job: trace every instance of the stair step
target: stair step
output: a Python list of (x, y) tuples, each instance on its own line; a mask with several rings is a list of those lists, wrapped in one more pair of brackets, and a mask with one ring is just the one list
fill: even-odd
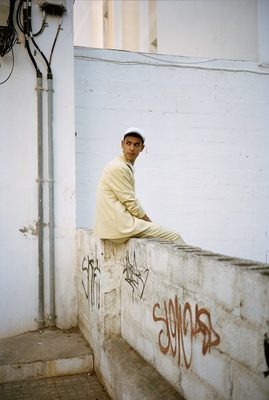
[(133, 349), (121, 338), (116, 337), (106, 341), (104, 345), (104, 350), (107, 358), (106, 363), (108, 370), (108, 374), (103, 374), (102, 379), (103, 383), (107, 389), (112, 398), (117, 399), (126, 399), (139, 400), (143, 399), (152, 400), (184, 400), (183, 396), (174, 389), (170, 383), (169, 383)]
[(24, 333), (13, 337), (0, 339), (0, 383), (19, 381), (30, 379), (37, 379), (68, 375), (93, 372), (93, 354), (92, 350), (87, 342), (80, 332), (78, 327), (67, 331), (63, 331), (59, 329), (47, 329)]

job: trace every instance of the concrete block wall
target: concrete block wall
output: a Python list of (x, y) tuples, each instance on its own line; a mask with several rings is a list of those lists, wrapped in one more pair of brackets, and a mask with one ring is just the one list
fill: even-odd
[(146, 136), (146, 148), (136, 162), (136, 185), (137, 195), (145, 210), (153, 221), (179, 231), (188, 244), (229, 255), (268, 263), (269, 235), (269, 210), (268, 206), (269, 188), (269, 141), (268, 137), (269, 121), (269, 75), (267, 70), (250, 62), (226, 61), (124, 52), (82, 48), (75, 48), (76, 123), (77, 227), (93, 228), (96, 189), (102, 171), (106, 164), (121, 151), (120, 143), (124, 131), (130, 126), (138, 126), (144, 129)]
[[(268, 296), (269, 292), (269, 265), (209, 252), (196, 247), (182, 246), (158, 240), (132, 239), (125, 245), (115, 245), (108, 241), (101, 241), (94, 238), (91, 231), (80, 229), (78, 234), (77, 257), (77, 285), (79, 296), (79, 323), (83, 333), (93, 348), (96, 364), (105, 380), (111, 382), (105, 349), (107, 340), (120, 336), (146, 361), (152, 366), (187, 400), (198, 399), (213, 399), (223, 400), (254, 399), (267, 400), (269, 395), (269, 380), (263, 374), (269, 368), (266, 364), (264, 345), (264, 335), (269, 332)], [(90, 303), (91, 294), (87, 297), (84, 289), (86, 273), (83, 262), (89, 257), (99, 267), (100, 309)], [(96, 277), (89, 279), (88, 286), (94, 295)]]
[(80, 327), (85, 336), (95, 351), (95, 367), (99, 370), (102, 357), (102, 347), (104, 340), (114, 335), (120, 335), (120, 321), (119, 317), (120, 311), (120, 283), (122, 270), (118, 265), (122, 265), (120, 252), (116, 252), (117, 256), (115, 256), (115, 247), (107, 244), (105, 252), (104, 244), (100, 241), (96, 241), (90, 230), (79, 230), (77, 240), (77, 261), (76, 284), (80, 311), (79, 314), (79, 321)]

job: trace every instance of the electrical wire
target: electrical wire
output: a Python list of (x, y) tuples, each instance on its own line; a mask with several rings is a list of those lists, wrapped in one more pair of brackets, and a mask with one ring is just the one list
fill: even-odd
[(48, 72), (51, 73), (51, 68), (49, 63), (46, 57), (39, 47), (34, 39), (32, 29), (32, 8), (31, 3), (29, 0), (28, 7), (28, 33), (30, 37), (33, 44), (38, 51), (40, 53), (46, 64), (48, 69)]
[(25, 0), (20, 0), (19, 4), (17, 8), (16, 17), (16, 21), (18, 26), (22, 33), (23, 32), (24, 34), (24, 30), (23, 21), (20, 20), (20, 16), (22, 13), (23, 1)]
[[(172, 63), (176, 65), (187, 64), (202, 64), (210, 62), (217, 61), (217, 59), (204, 59), (206, 60), (192, 61), (185, 61), (187, 62), (181, 61), (175, 61)], [(144, 57), (155, 60), (159, 61), (163, 63), (170, 63), (171, 65), (171, 61), (169, 60), (162, 59), (156, 56), (150, 55), (152, 54), (147, 54), (143, 53), (143, 57)]]
[[(18, 26), (21, 31), (21, 32), (25, 33), (24, 30), (23, 22), (21, 20), (20, 16), (22, 13), (22, 9), (24, 0), (20, 0), (19, 4), (17, 8), (16, 17), (16, 21)], [(47, 15), (45, 11), (43, 11), (43, 17), (41, 27), (36, 33), (32, 33), (32, 36), (37, 37), (35, 36), (39, 36), (45, 29), (48, 25), (46, 21), (46, 19)]]
[[(158, 59), (164, 63), (153, 63), (141, 61), (125, 61), (115, 60), (103, 58), (80, 55), (75, 55), (75, 59), (89, 60), (95, 62), (102, 62), (120, 65), (136, 66), (145, 66), (159, 68), (191, 69), (198, 70), (204, 70), (220, 72), (241, 73), (246, 73), (258, 75), (269, 75), (269, 73), (264, 71), (258, 71), (247, 69), (240, 69), (209, 66), (202, 66), (196, 65), (199, 63), (193, 62), (195, 63), (190, 62), (186, 63), (177, 62), (173, 62), (166, 60)], [(152, 58), (142, 53), (139, 53), (140, 56)], [(200, 63), (204, 63), (207, 61), (203, 61)], [(213, 59), (208, 61), (214, 61)]]
[[(41, 34), (47, 26), (46, 19), (50, 9), (48, 3), (44, 3), (42, 8), (43, 16), (42, 24), (41, 28), (37, 33), (33, 33), (32, 28), (32, 10), (31, 1), (25, 0), (20, 0), (17, 10), (16, 19), (17, 17), (17, 23), (20, 29), (24, 33), (26, 40), (26, 47), (30, 57), (33, 62), (33, 56), (30, 49), (29, 41), (31, 40), (32, 43), (42, 57), (46, 64), (48, 74), (52, 74), (51, 68), (51, 64), (53, 52), (56, 44), (61, 27), (63, 18), (60, 16), (57, 30), (50, 53), (49, 61), (36, 42), (35, 37)], [(25, 20), (22, 24), (21, 18), (22, 10), (22, 6), (24, 10), (23, 12), (26, 13), (27, 24)], [(62, 13), (66, 10), (62, 7), (60, 11)], [(36, 62), (34, 62), (35, 68), (37, 67)]]
[(31, 11), (31, 7), (29, 7), (29, 3), (28, 1), (28, 6), (26, 0), (23, 0), (23, 30), (25, 37), (25, 43), (28, 54), (36, 70), (37, 76), (41, 76), (42, 78), (42, 74), (32, 53), (31, 50), (29, 42), (30, 35), (31, 19), (31, 14), (29, 14), (29, 11)]
[(16, 42), (17, 38), (17, 33), (14, 26), (13, 18), (15, 3), (16, 0), (10, 0), (10, 3), (9, 14), (6, 27), (2, 26), (0, 31), (0, 56), (2, 57), (6, 55), (12, 49)]
[(51, 65), (52, 57), (56, 42), (58, 38), (59, 32), (60, 32), (63, 18), (61, 17), (60, 16), (58, 27), (54, 41), (52, 47), (49, 60), (49, 64)]
[(12, 55), (12, 67), (10, 72), (8, 76), (4, 81), (0, 82), (0, 85), (3, 84), (8, 81), (8, 80), (12, 74), (14, 69), (14, 52), (12, 47), (11, 51)]
[(43, 17), (42, 24), (40, 29), (37, 33), (33, 34), (34, 37), (38, 36), (43, 33), (43, 32), (48, 25), (46, 21), (46, 16), (47, 16), (46, 12), (43, 11)]

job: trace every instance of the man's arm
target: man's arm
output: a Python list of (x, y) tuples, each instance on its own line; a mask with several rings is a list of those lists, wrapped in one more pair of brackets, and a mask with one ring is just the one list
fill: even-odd
[(120, 167), (115, 167), (110, 171), (108, 183), (112, 191), (117, 198), (126, 208), (130, 214), (137, 218), (142, 219), (146, 221), (150, 221), (137, 198), (136, 198), (134, 189), (132, 173), (130, 169), (126, 164), (125, 168), (121, 166)]

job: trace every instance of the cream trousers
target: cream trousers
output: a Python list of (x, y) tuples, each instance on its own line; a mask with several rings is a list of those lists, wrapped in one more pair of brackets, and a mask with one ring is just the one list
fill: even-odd
[[(148, 228), (132, 237), (139, 238), (158, 238), (176, 242), (182, 245), (186, 244), (185, 243), (181, 236), (176, 232), (166, 228), (158, 224), (153, 223), (149, 222), (148, 224)], [(125, 238), (113, 239), (108, 239), (115, 243), (123, 243), (130, 239), (130, 237)]]

